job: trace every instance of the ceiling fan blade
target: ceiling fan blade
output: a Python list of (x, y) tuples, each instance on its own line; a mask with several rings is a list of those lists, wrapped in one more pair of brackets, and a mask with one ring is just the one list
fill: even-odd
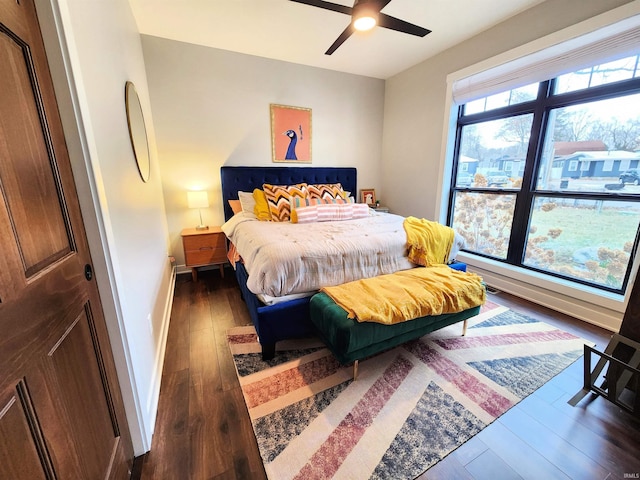
[(378, 20), (378, 25), (385, 28), (421, 37), (423, 37), (432, 32), (427, 29), (393, 17), (380, 13)]
[(345, 42), (354, 32), (355, 28), (350, 24), (341, 34), (325, 53), (325, 55), (330, 55), (335, 52), (335, 50)]
[(379, 0), (375, 3), (377, 3), (379, 8), (378, 9), (379, 11), (383, 9), (385, 6), (389, 4), (391, 0)]
[(329, 2), (322, 0), (289, 0), (294, 2), (317, 7), (336, 12), (345, 14), (350, 15), (352, 14), (352, 7), (342, 5)]

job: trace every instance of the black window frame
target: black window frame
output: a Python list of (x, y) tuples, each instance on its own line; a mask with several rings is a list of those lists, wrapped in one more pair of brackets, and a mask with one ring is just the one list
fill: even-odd
[[(511, 233), (506, 258), (504, 259), (478, 252), (462, 249), (468, 253), (520, 268), (537, 272), (571, 282), (618, 294), (625, 294), (635, 260), (640, 239), (640, 228), (637, 230), (624, 278), (620, 289), (573, 277), (525, 264), (524, 257), (533, 203), (537, 197), (601, 200), (622, 200), (640, 203), (640, 195), (618, 191), (604, 192), (583, 192), (564, 190), (535, 189), (537, 173), (540, 165), (550, 113), (554, 109), (609, 99), (634, 94), (640, 94), (640, 77), (558, 94), (555, 91), (556, 78), (540, 82), (536, 99), (483, 112), (464, 115), (465, 104), (458, 107), (451, 178), (447, 211), (447, 225), (453, 226), (455, 195), (459, 192), (465, 192), (501, 195), (507, 194), (516, 196)], [(531, 131), (520, 188), (458, 187), (456, 181), (458, 170), (463, 127), (470, 125), (532, 113), (533, 117)]]

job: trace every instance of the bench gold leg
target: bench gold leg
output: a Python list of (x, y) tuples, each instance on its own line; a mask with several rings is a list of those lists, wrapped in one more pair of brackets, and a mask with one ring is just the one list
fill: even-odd
[(357, 380), (358, 371), (358, 367), (359, 361), (357, 360), (354, 361), (353, 370), (353, 379), (354, 381)]
[(463, 327), (462, 336), (465, 336), (467, 331), (467, 320), (466, 318), (463, 322)]

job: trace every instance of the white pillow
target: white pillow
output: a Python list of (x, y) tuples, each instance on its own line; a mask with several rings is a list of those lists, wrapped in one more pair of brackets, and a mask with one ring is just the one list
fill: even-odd
[(255, 200), (252, 193), (248, 192), (238, 191), (238, 196), (244, 213), (249, 213), (255, 215), (254, 209), (256, 204)]

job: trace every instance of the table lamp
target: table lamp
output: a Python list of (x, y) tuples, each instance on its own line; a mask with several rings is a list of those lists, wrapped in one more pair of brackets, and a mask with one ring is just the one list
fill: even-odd
[(198, 208), (200, 217), (200, 224), (195, 228), (198, 230), (204, 230), (210, 228), (203, 224), (201, 212), (200, 208), (208, 208), (209, 206), (208, 195), (206, 191), (187, 191), (187, 202), (189, 208)]

